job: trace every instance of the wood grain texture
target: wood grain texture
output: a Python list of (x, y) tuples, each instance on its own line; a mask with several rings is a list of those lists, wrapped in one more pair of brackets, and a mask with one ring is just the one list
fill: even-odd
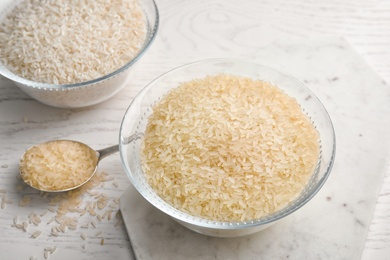
[[(258, 1), (247, 1), (238, 3), (234, 1), (168, 1), (159, 1), (164, 20), (161, 22), (167, 25), (160, 30), (160, 37), (164, 40), (160, 46), (164, 46), (164, 50), (175, 50), (207, 52), (213, 53), (215, 57), (228, 55), (249, 57), (260, 47), (265, 46), (277, 40), (289, 40), (294, 38), (338, 36), (346, 38), (371, 67), (386, 81), (390, 84), (390, 1)], [(368, 235), (364, 259), (385, 259), (390, 253), (390, 171), (388, 171), (378, 198), (378, 203)], [(175, 42), (169, 41), (169, 36), (174, 29), (176, 38)], [(231, 54), (229, 50), (235, 50)]]
[[(18, 253), (21, 259), (28, 259), (32, 255), (43, 259), (43, 247), (55, 244), (62, 247), (60, 251), (54, 253), (50, 259), (64, 259), (65, 255), (77, 256), (77, 259), (127, 259), (132, 257), (129, 240), (123, 228), (114, 228), (111, 221), (100, 226), (106, 236), (105, 246), (100, 246), (101, 239), (89, 239), (86, 250), (81, 247), (80, 231), (67, 233), (59, 238), (51, 238), (47, 236), (48, 228), (38, 239), (32, 239), (27, 236), (36, 229), (29, 229), (28, 233), (11, 227), (14, 217), (18, 216), (22, 220), (33, 211), (43, 211), (46, 206), (38, 193), (28, 188), (21, 193), (14, 189), (21, 183), (16, 177), (18, 160), (23, 150), (34, 144), (49, 140), (61, 138), (72, 139), (90, 144), (94, 148), (99, 149), (117, 143), (121, 119), (129, 103), (142, 87), (160, 74), (181, 64), (210, 57), (254, 57), (260, 48), (281, 40), (287, 42), (296, 38), (337, 36), (346, 38), (368, 64), (390, 85), (390, 1), (382, 0), (294, 0), (241, 0), (156, 0), (159, 9), (161, 21), (157, 38), (147, 54), (137, 65), (128, 86), (112, 99), (96, 106), (80, 109), (60, 109), (48, 107), (33, 100), (22, 92), (6, 79), (0, 77), (0, 189), (7, 192), (0, 195), (13, 200), (13, 204), (7, 204), (4, 209), (0, 209), (0, 233), (5, 235), (0, 236), (0, 260), (9, 259), (14, 244), (19, 243), (18, 247), (24, 250)], [(387, 259), (390, 254), (390, 169), (386, 176), (380, 193), (368, 236), (363, 259)], [(119, 184), (118, 189), (111, 184), (98, 189), (114, 198), (119, 197), (129, 184), (117, 154), (102, 161), (100, 169), (109, 173)], [(21, 208), (18, 203), (24, 193), (35, 199), (32, 206)], [(171, 53), (170, 59), (166, 59), (166, 53)], [(390, 153), (382, 156), (390, 158)]]

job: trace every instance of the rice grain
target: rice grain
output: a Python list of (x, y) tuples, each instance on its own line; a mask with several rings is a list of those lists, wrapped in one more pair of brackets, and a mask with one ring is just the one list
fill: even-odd
[(163, 199), (176, 208), (192, 215), (218, 221), (243, 221), (257, 219), (280, 210), (297, 197), (304, 188), (315, 169), (319, 156), (319, 137), (316, 129), (297, 101), (286, 94), (279, 88), (267, 82), (239, 76), (221, 74), (185, 82), (173, 89), (153, 106), (153, 113), (149, 116), (141, 150), (142, 168), (150, 185)]
[[(104, 76), (114, 71), (133, 59), (138, 53), (146, 37), (146, 18), (137, 0), (98, 0), (90, 1), (84, 0), (62, 1), (50, 0), (46, 1), (36, 0), (25, 0), (15, 7), (2, 22), (0, 28), (0, 61), (10, 70), (16, 74), (27, 79), (39, 82), (55, 84), (70, 84), (87, 81)], [(22, 119), (27, 122), (27, 118)]]
[(36, 231), (32, 233), (31, 237), (33, 238), (37, 238), (43, 233), (41, 231)]
[[(32, 186), (44, 190), (64, 190), (81, 184), (88, 180), (95, 169), (97, 160), (97, 156), (94, 151), (85, 146), (80, 143), (71, 141), (53, 141), (34, 146), (27, 150), (20, 163), (20, 168), (24, 181), (28, 183)], [(59, 210), (67, 211), (69, 207), (63, 207)]]

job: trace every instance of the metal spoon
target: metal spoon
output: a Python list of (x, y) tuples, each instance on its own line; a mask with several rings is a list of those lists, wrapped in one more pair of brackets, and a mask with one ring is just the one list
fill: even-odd
[[(75, 141), (69, 140), (55, 140), (33, 146), (26, 150), (26, 151), (21, 158), (19, 165), (19, 169), (20, 175), (25, 183), (34, 188), (41, 191), (50, 192), (60, 192), (72, 190), (77, 188), (88, 182), (94, 175), (96, 173), (98, 164), (103, 158), (119, 151), (119, 145), (115, 145), (99, 150), (95, 150), (83, 143)], [(28, 178), (32, 176), (28, 169), (27, 165), (36, 165), (39, 163), (45, 163), (43, 162), (49, 158), (44, 159), (41, 154), (41, 156), (31, 156), (32, 149), (44, 149), (44, 146), (57, 145), (78, 145), (93, 157), (92, 159), (92, 163), (95, 164), (91, 171), (86, 173), (87, 178), (83, 180), (79, 183), (76, 183), (71, 186), (66, 187), (58, 189), (52, 188), (46, 188), (39, 185), (30, 178)], [(50, 161), (50, 163), (61, 163), (58, 158), (54, 158), (54, 161)], [(41, 177), (45, 174), (51, 174), (49, 173), (38, 172)], [(79, 158), (81, 163), (83, 158)], [(35, 178), (38, 175), (34, 174)]]

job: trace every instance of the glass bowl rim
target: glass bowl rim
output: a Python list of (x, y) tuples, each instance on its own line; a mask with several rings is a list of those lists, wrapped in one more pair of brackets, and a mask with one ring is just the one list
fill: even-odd
[[(153, 4), (155, 19), (155, 23), (148, 26), (147, 30), (151, 32), (149, 36), (144, 43), (142, 47), (135, 57), (128, 62), (117, 69), (107, 74), (94, 79), (89, 80), (70, 84), (57, 84), (38, 82), (27, 79), (20, 76), (10, 71), (7, 67), (0, 63), (0, 75), (1, 75), (13, 81), (18, 84), (22, 84), (28, 87), (37, 89), (52, 90), (68, 90), (80, 88), (89, 86), (101, 83), (120, 74), (125, 71), (137, 62), (146, 52), (150, 47), (154, 41), (156, 37), (158, 30), (160, 21), (158, 8), (155, 0), (150, 0)], [(4, 8), (9, 11), (16, 6), (17, 2), (13, 2)], [(146, 14), (146, 18), (148, 18)]]
[[(174, 68), (162, 74), (147, 84), (134, 98), (130, 103), (124, 114), (120, 127), (119, 136), (119, 148), (121, 160), (126, 173), (132, 184), (142, 197), (157, 209), (163, 212), (169, 216), (181, 222), (199, 227), (217, 230), (217, 229), (230, 230), (244, 229), (261, 226), (275, 222), (293, 213), (308, 203), (321, 189), (330, 175), (335, 160), (336, 150), (336, 137), (334, 127), (331, 119), (325, 107), (315, 94), (303, 83), (294, 77), (277, 69), (264, 65), (252, 60), (236, 58), (212, 58), (191, 62)], [(195, 216), (177, 209), (165, 201), (159, 196), (157, 197), (164, 203), (161, 205), (155, 203), (150, 199), (148, 194), (142, 190), (143, 185), (138, 183), (133, 177), (129, 168), (127, 166), (127, 159), (124, 152), (125, 146), (133, 141), (124, 140), (123, 135), (124, 126), (127, 116), (135, 103), (159, 81), (170, 75), (189, 67), (195, 66), (204, 63), (222, 63), (220, 62), (239, 63), (244, 63), (248, 65), (253, 65), (267, 69), (282, 75), (297, 83), (298, 85), (306, 90), (316, 102), (321, 109), (329, 124), (332, 135), (332, 149), (329, 161), (325, 166), (324, 174), (320, 180), (315, 184), (311, 193), (291, 209), (284, 211), (288, 206), (269, 215), (256, 219), (245, 221), (217, 221)]]

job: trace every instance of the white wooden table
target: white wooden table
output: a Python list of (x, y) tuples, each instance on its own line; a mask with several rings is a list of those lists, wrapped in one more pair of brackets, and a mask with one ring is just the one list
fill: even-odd
[[(30, 189), (22, 189), (17, 178), (17, 166), (19, 157), (28, 146), (48, 140), (60, 138), (72, 139), (85, 142), (97, 149), (117, 143), (120, 124), (123, 115), (131, 100), (142, 87), (167, 69), (166, 53), (187, 53), (191, 61), (198, 60), (198, 54), (212, 53), (215, 57), (231, 56), (238, 57), (247, 57), (256, 53), (258, 49), (277, 41), (287, 41), (308, 37), (322, 37), (337, 36), (344, 37), (373, 69), (390, 85), (390, 1), (370, 0), (323, 0), (313, 1), (297, 0), (293, 1), (287, 0), (266, 1), (262, 0), (218, 0), (202, 1), (180, 0), (156, 0), (160, 13), (160, 26), (158, 35), (150, 51), (145, 55), (145, 59), (156, 61), (153, 66), (143, 66), (142, 60), (134, 70), (133, 79), (123, 91), (112, 99), (99, 105), (81, 109), (60, 109), (48, 107), (31, 99), (6, 79), (0, 77), (0, 199), (5, 201), (0, 213), (0, 259), (27, 259), (31, 256), (44, 260), (44, 248), (57, 246), (57, 251), (50, 255), (50, 259), (67, 259), (71, 256), (75, 259), (128, 259), (132, 257), (130, 241), (123, 226), (114, 216), (120, 207), (114, 203), (130, 184), (122, 168), (118, 154), (104, 160), (99, 169), (106, 172), (112, 179), (107, 181), (104, 186), (97, 187), (95, 191), (109, 195), (113, 216), (109, 221), (107, 215), (103, 221), (96, 221), (97, 228), (84, 229), (80, 226), (97, 219), (81, 217), (77, 230), (69, 230), (57, 237), (51, 235), (51, 230), (46, 223), (50, 221), (50, 211), (43, 215), (48, 208), (47, 199)], [(390, 171), (388, 171), (383, 183), (368, 234), (362, 259), (390, 259)], [(36, 226), (30, 222), (25, 233), (22, 228), (16, 228), (14, 223), (28, 222), (32, 212), (42, 214), (42, 223)], [(19, 205), (25, 196), (31, 200), (23, 208)], [(32, 233), (37, 230), (44, 232), (37, 238), (31, 238)], [(169, 64), (180, 65), (171, 60)], [(390, 154), (383, 154), (390, 159)]]

